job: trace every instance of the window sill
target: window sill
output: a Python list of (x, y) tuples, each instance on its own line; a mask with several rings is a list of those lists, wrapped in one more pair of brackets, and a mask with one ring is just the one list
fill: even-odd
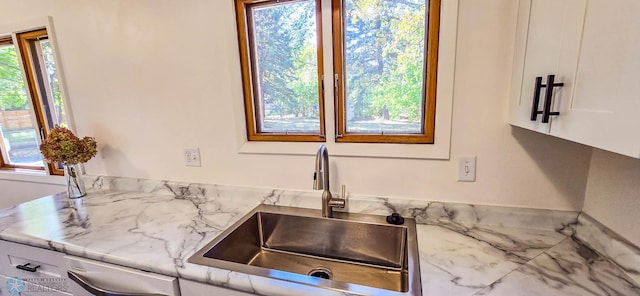
[(0, 170), (0, 180), (14, 181), (27, 182), (47, 184), (60, 185), (64, 185), (65, 183), (64, 176), (55, 176), (47, 175), (44, 171), (21, 170)]
[(252, 142), (246, 141), (239, 148), (239, 153), (244, 154), (270, 154), (293, 155), (315, 155), (319, 145), (325, 144), (331, 156), (352, 157), (370, 157), (393, 158), (428, 159), (449, 159), (449, 145), (419, 144), (381, 144), (359, 143), (337, 143), (333, 142), (319, 143), (269, 142)]

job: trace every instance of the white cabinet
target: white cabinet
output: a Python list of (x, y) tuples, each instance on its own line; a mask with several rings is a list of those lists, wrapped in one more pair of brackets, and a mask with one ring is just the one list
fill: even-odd
[(6, 241), (0, 240), (0, 288), (5, 288), (5, 291), (0, 293), (6, 293), (9, 286), (14, 287), (9, 293), (15, 296), (14, 292), (23, 295), (91, 296), (96, 295), (157, 295), (180, 296), (179, 284), (176, 278), (72, 256), (68, 256), (57, 252)]
[[(512, 79), (510, 115), (509, 120), (510, 124), (640, 159), (640, 57), (640, 2), (634, 0), (520, 0)], [(539, 105), (534, 107), (536, 77), (541, 77), (543, 87), (539, 88)], [(554, 75), (555, 81), (564, 85), (551, 88), (546, 86), (548, 75)], [(545, 102), (549, 106), (548, 111), (560, 114), (548, 116), (548, 122), (544, 122)]]
[(253, 295), (248, 293), (227, 289), (223, 288), (183, 279), (179, 279), (181, 295), (184, 296), (199, 296), (203, 295), (214, 296), (248, 296)]
[[(66, 295), (68, 284), (66, 277), (66, 268), (63, 254), (56, 252), (0, 240), (0, 288), (5, 288), (5, 291), (15, 295), (14, 292), (23, 295)], [(6, 290), (11, 287), (12, 291)]]
[(131, 295), (200, 296), (200, 295), (243, 296), (248, 296), (252, 294), (187, 280), (171, 277), (83, 258), (67, 255), (57, 252), (6, 241), (0, 240), (0, 296), (9, 295), (34, 296), (32, 295), (60, 296)]
[(512, 84), (511, 124), (545, 133), (550, 133), (550, 124), (541, 122), (542, 114), (533, 114), (537, 118), (532, 120), (532, 109), (541, 110), (544, 104), (545, 89), (541, 89), (537, 94), (540, 99), (537, 107), (533, 107), (536, 77), (541, 77), (544, 83), (550, 73), (555, 75), (556, 80), (566, 85), (559, 91), (554, 92), (557, 96), (555, 101), (571, 99), (571, 82), (575, 74), (585, 10), (586, 0), (520, 0), (513, 71)]

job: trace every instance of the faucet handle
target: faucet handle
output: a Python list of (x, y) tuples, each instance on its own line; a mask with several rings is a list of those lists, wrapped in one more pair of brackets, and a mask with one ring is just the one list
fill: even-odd
[(333, 198), (332, 196), (328, 202), (328, 206), (331, 208), (345, 208), (346, 204), (346, 186), (344, 185), (342, 185), (342, 194), (341, 198)]
[(342, 185), (341, 188), (341, 194), (340, 198), (333, 198), (330, 202), (330, 203), (332, 207), (341, 208), (345, 208), (346, 204), (346, 185)]

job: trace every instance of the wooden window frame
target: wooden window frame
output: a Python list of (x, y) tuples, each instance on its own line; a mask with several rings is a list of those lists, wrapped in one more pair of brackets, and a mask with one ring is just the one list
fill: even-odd
[(12, 37), (9, 35), (7, 36), (1, 36), (0, 39), (0, 46), (12, 45), (13, 43)]
[[(6, 163), (2, 154), (0, 154), (0, 169), (7, 170), (23, 169), (30, 170), (44, 170), (44, 167), (38, 166), (13, 165), (13, 164)], [(11, 35), (6, 36), (0, 37), (0, 46), (15, 46), (12, 38)], [(4, 145), (2, 145), (2, 148), (4, 148)]]
[[(36, 73), (36, 69), (35, 62), (39, 62), (40, 73), (42, 73), (42, 66), (43, 62), (40, 57), (34, 59), (35, 52), (29, 47), (33, 41), (44, 40), (48, 39), (48, 34), (46, 28), (42, 28), (24, 32), (16, 33), (17, 47), (26, 78), (26, 86), (31, 102), (33, 108), (40, 140), (43, 141), (52, 127), (47, 124), (45, 118), (47, 118), (42, 101), (41, 91), (48, 91), (48, 86), (41, 87), (37, 86), (45, 82), (43, 77)], [(14, 165), (6, 163), (0, 154), (0, 169), (7, 170), (14, 170), (19, 169), (45, 171), (45, 166), (34, 166)], [(63, 169), (56, 164), (45, 163), (48, 167), (49, 174), (54, 175), (64, 175)], [(0, 45), (10, 44), (15, 46), (11, 37), (0, 38)], [(49, 93), (44, 96), (49, 96)]]
[(251, 141), (307, 142), (325, 142), (325, 130), (323, 72), (322, 29), (321, 0), (315, 0), (316, 10), (317, 57), (318, 69), (318, 100), (320, 127), (320, 134), (300, 133), (283, 133), (261, 132), (260, 122), (257, 118), (259, 107), (255, 81), (257, 75), (253, 69), (256, 69), (255, 60), (255, 52), (253, 51), (252, 24), (250, 9), (254, 7), (277, 5), (289, 2), (297, 2), (300, 0), (235, 0), (235, 6), (242, 75), (245, 116), (247, 139)]
[(425, 31), (425, 77), (423, 81), (423, 125), (421, 134), (386, 134), (346, 133), (345, 83), (344, 59), (344, 9), (343, 0), (332, 0), (332, 19), (333, 51), (335, 80), (334, 93), (336, 128), (336, 142), (357, 143), (395, 143), (418, 144), (434, 144), (437, 73), (441, 0), (425, 0), (428, 4), (427, 19)]

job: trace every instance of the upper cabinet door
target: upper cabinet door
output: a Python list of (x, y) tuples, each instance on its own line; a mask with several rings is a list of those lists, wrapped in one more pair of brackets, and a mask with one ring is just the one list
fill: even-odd
[[(520, 0), (512, 79), (510, 118), (509, 122), (513, 125), (537, 131), (591, 146), (640, 159), (640, 45), (640, 0)], [(549, 110), (558, 115), (552, 115), (546, 123), (542, 119), (544, 115), (533, 112), (536, 93), (540, 96), (537, 110), (542, 111), (548, 98)], [(563, 85), (551, 88), (546, 85), (548, 75), (555, 75), (555, 83)], [(540, 77), (541, 87), (536, 91), (536, 77)]]
[[(543, 115), (531, 112), (542, 112), (547, 92), (546, 84), (548, 75), (555, 75), (555, 83), (563, 83), (564, 87), (557, 87), (553, 89), (551, 107), (556, 108), (559, 101), (566, 100), (571, 97), (571, 89), (575, 76), (578, 60), (586, 7), (586, 0), (520, 0), (512, 77), (510, 115), (509, 120), (510, 124), (548, 134), (550, 130), (550, 124), (541, 122)], [(536, 91), (536, 77), (540, 77), (539, 84)]]
[(551, 127), (552, 135), (636, 158), (640, 158), (640, 0), (589, 0), (584, 26), (584, 30), (573, 94), (569, 99), (562, 98), (559, 102), (560, 115), (552, 118)]

